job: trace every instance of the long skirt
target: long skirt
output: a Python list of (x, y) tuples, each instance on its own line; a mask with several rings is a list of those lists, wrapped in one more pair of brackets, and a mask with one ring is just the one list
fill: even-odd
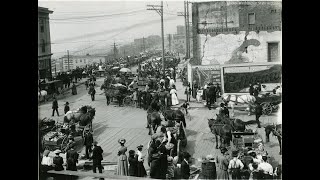
[(217, 179), (229, 179), (229, 174), (227, 170), (223, 170), (219, 168), (217, 168)]
[(178, 105), (179, 103), (178, 99), (175, 93), (171, 95), (172, 99), (172, 105)]
[(146, 171), (144, 167), (143, 162), (138, 162), (138, 169), (137, 176), (139, 177), (143, 177), (147, 175)]
[(129, 175), (128, 170), (128, 165), (127, 156), (125, 155), (120, 155), (118, 159), (117, 170), (117, 175), (127, 176)]

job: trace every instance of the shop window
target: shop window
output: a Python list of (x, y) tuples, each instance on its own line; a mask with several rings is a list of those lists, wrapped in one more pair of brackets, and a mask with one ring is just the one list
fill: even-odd
[(248, 16), (248, 21), (249, 25), (254, 25), (255, 23), (255, 13), (249, 13)]

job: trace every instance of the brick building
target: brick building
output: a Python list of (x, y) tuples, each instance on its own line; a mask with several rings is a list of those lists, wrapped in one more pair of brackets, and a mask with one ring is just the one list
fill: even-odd
[(203, 65), (212, 64), (217, 62), (220, 64), (230, 64), (250, 62), (272, 62), (281, 61), (281, 46), (282, 36), (281, 32), (282, 12), (282, 1), (216, 1), (214, 2), (209, 2), (193, 3), (192, 10), (193, 54), (194, 60), (191, 64)]
[(39, 7), (38, 8), (38, 64), (38, 78), (41, 79), (51, 80), (52, 76), (51, 67), (51, 55), (52, 57), (51, 48), (50, 30), (49, 21), (49, 14), (53, 13), (54, 12), (47, 9), (49, 8)]

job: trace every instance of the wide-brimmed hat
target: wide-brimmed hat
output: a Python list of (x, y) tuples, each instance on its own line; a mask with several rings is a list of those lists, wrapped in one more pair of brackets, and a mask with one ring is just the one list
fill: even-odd
[(54, 151), (54, 154), (60, 154), (61, 152), (62, 151), (58, 149)]
[(69, 105), (69, 102), (66, 102), (65, 105)]
[(238, 151), (232, 151), (232, 157), (237, 157), (238, 155)]
[(123, 138), (121, 138), (117, 141), (121, 144), (123, 144), (127, 141)]
[(137, 146), (138, 150), (140, 148), (143, 148), (143, 145), (141, 145)]

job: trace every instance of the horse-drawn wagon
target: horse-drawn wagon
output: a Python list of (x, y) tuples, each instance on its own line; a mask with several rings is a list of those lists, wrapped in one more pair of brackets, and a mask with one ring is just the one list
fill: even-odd
[(261, 103), (262, 109), (262, 113), (265, 115), (269, 115), (273, 112), (278, 110), (279, 109), (279, 105), (281, 102), (281, 96), (277, 95), (270, 94), (266, 94), (259, 97), (257, 97), (257, 101)]
[[(76, 142), (80, 140), (83, 140), (84, 136), (86, 130), (92, 131), (92, 121), (95, 114), (95, 109), (90, 106), (83, 106), (77, 111), (70, 111), (65, 115), (63, 123), (59, 122), (55, 123), (52, 127), (52, 123), (44, 130), (40, 131), (41, 145), (42, 149), (54, 150), (57, 149), (64, 151), (65, 147), (67, 146), (69, 137), (72, 136)], [(48, 128), (52, 128), (49, 131)]]

